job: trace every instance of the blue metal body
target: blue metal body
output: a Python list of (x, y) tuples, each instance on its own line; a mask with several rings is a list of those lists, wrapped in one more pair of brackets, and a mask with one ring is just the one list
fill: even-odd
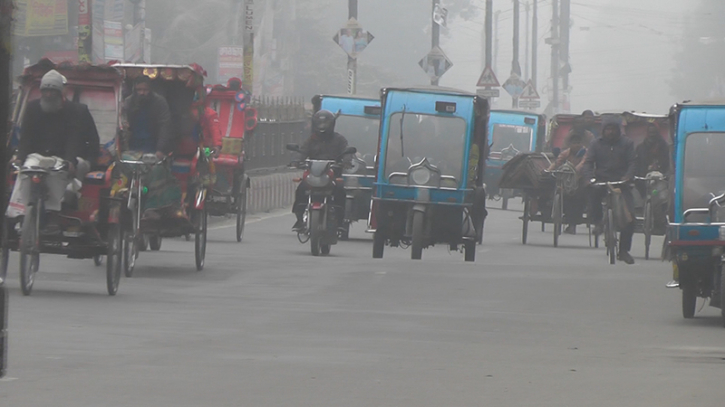
[[(539, 129), (541, 125), (545, 125), (544, 118), (538, 114), (519, 111), (513, 111), (491, 110), (488, 125), (488, 142), (490, 146), (493, 142), (493, 135), (495, 125), (499, 124), (521, 126), (530, 128), (532, 131), (532, 139), (528, 150), (521, 152), (526, 153), (534, 151), (539, 151), (545, 135), (539, 133)], [(499, 154), (491, 154), (487, 160), (486, 165), (486, 175), (487, 185), (494, 190), (498, 188), (498, 184), (503, 172), (502, 168), (510, 158), (502, 159)]]

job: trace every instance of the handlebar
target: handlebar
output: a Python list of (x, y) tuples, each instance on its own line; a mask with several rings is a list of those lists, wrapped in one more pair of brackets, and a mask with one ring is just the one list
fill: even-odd
[(606, 182), (597, 182), (594, 180), (592, 180), (591, 184), (596, 187), (603, 187), (610, 186), (614, 187), (619, 186), (623, 186), (631, 183), (631, 181), (626, 181)]

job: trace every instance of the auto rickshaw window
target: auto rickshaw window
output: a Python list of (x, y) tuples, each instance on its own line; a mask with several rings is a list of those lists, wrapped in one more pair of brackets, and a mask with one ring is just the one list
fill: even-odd
[(694, 133), (686, 136), (683, 181), (683, 210), (695, 208), (707, 208), (710, 200), (714, 197), (725, 191), (725, 133)]
[(442, 175), (453, 176), (459, 183), (462, 179), (462, 172), (463, 164), (467, 162), (465, 155), (467, 126), (465, 121), (461, 118), (451, 116), (447, 117), (400, 112), (393, 114), (390, 120), (390, 126), (387, 143), (385, 166), (385, 173), (386, 177), (395, 172), (407, 173), (410, 167), (426, 159), (431, 164), (439, 169)]
[[(349, 146), (357, 147), (359, 157), (369, 156), (373, 157), (376, 154), (379, 130), (379, 119), (368, 118), (356, 116), (342, 115), (336, 121), (335, 131), (346, 138)], [(374, 162), (366, 160), (366, 164), (370, 166), (374, 165)]]
[(500, 152), (512, 146), (515, 149), (520, 152), (527, 152), (531, 151), (531, 147), (533, 131), (532, 127), (503, 124), (494, 124), (492, 138), (491, 152)]

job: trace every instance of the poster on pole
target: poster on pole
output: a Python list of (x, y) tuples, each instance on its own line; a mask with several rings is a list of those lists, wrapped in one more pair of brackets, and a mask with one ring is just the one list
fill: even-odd
[(356, 19), (352, 18), (348, 22), (346, 26), (339, 30), (333, 38), (333, 41), (341, 47), (351, 58), (356, 59), (360, 53), (362, 53), (373, 40), (375, 38), (371, 33), (367, 31), (358, 23)]
[(115, 61), (123, 61), (124, 57), (124, 36), (122, 24), (121, 22), (111, 21), (106, 20), (104, 23), (104, 55), (106, 62)]
[(243, 47), (237, 46), (227, 46), (218, 48), (218, 63), (217, 78), (219, 83), (227, 83), (229, 79), (234, 78), (242, 79), (244, 75), (244, 51)]
[(66, 35), (69, 33), (68, 20), (68, 0), (17, 0), (16, 3), (17, 8), (15, 30), (16, 35), (28, 37)]

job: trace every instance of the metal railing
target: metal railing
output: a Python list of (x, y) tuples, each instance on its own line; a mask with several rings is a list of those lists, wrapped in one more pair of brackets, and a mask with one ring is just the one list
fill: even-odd
[(262, 97), (251, 100), (250, 106), (258, 110), (258, 125), (252, 133), (247, 135), (245, 142), (245, 170), (252, 170), (282, 167), (290, 163), (295, 154), (285, 149), (288, 143), (303, 143), (309, 135), (309, 116), (305, 108), (303, 100), (298, 98), (272, 98)]

